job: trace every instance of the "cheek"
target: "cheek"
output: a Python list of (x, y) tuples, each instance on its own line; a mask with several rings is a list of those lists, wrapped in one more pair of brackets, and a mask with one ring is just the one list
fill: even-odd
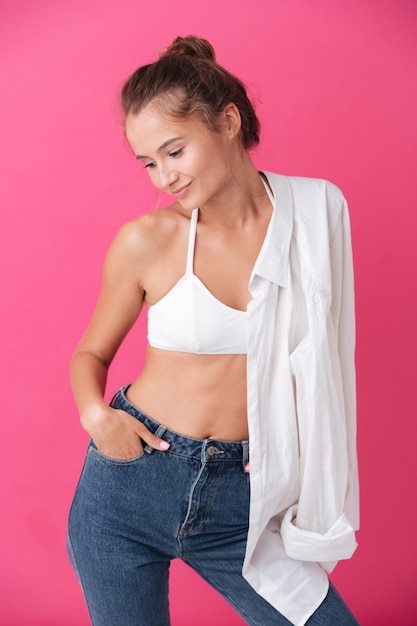
[(199, 160), (195, 164), (194, 170), (196, 175), (202, 177), (208, 181), (213, 178), (217, 178), (220, 172), (224, 169), (224, 165), (221, 159), (217, 157), (212, 158), (210, 153), (208, 151), (204, 156), (200, 156)]
[(183, 172), (187, 171), (196, 175), (206, 174), (214, 168), (216, 167), (216, 162), (218, 162), (218, 154), (213, 149), (212, 145), (207, 142), (201, 142), (197, 145), (189, 148), (185, 153), (183, 159), (181, 159), (181, 168), (184, 168)]
[(160, 184), (159, 177), (157, 170), (157, 168), (146, 168), (147, 173), (151, 182), (155, 187), (160, 188)]
[(178, 162), (178, 169), (184, 173), (188, 173), (192, 175), (196, 175), (204, 171), (204, 163), (205, 159), (199, 151), (193, 150), (188, 150), (184, 155)]

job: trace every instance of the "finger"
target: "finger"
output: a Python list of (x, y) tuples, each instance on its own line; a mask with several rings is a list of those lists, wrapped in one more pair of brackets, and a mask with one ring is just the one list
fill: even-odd
[(153, 448), (157, 450), (165, 451), (169, 449), (170, 445), (168, 442), (158, 437), (149, 431), (144, 425), (136, 426), (136, 431), (140, 438)]
[(244, 469), (245, 472), (248, 473), (250, 472), (250, 463), (247, 463)]

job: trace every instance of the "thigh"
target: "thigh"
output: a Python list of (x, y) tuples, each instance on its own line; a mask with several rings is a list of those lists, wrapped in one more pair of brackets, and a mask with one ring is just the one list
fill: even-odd
[(73, 502), (69, 518), (68, 547), (69, 555), (83, 590), (94, 626), (143, 626), (149, 624), (160, 626), (169, 626), (168, 601), (168, 574), (171, 555), (162, 546), (163, 540), (155, 534), (151, 519), (158, 514), (159, 497), (151, 498), (146, 493), (145, 485), (155, 493), (156, 489), (151, 485), (150, 477), (158, 474), (158, 459), (145, 453), (136, 459), (128, 461), (116, 461), (102, 455), (91, 444)]
[(307, 622), (305, 626), (359, 626), (358, 622), (337, 591), (330, 582), (329, 590), (326, 597), (318, 608), (313, 614)]
[(242, 568), (246, 545), (246, 532), (234, 538), (229, 537), (228, 542), (204, 553), (192, 553), (185, 561), (204, 579), (224, 597), (228, 602), (241, 616), (249, 626), (291, 626), (291, 623), (268, 602), (258, 594), (248, 582), (242, 577)]
[[(140, 565), (131, 569), (112, 567), (99, 567), (90, 559), (86, 560), (78, 550), (74, 551), (70, 536), (68, 542), (68, 552), (79, 579), (84, 595), (93, 626), (146, 626), (150, 624), (154, 626), (170, 626), (168, 599), (168, 583), (169, 561), (161, 561), (151, 560)], [(155, 556), (149, 555), (151, 559)]]
[[(208, 470), (209, 475), (198, 501), (199, 508), (194, 517), (201, 524), (195, 524), (181, 539), (182, 552), (180, 557), (213, 587), (221, 593), (250, 626), (290, 626), (291, 623), (268, 602), (258, 594), (242, 576), (242, 569), (246, 548), (249, 517), (249, 477), (244, 471), (244, 463), (240, 462), (217, 468), (214, 466)], [(208, 487), (216, 484), (216, 489), (214, 493)]]
[[(201, 522), (187, 529), (187, 533), (181, 537), (182, 558), (229, 602), (250, 626), (290, 626), (291, 622), (255, 591), (242, 575), (242, 568), (246, 549), (248, 525), (249, 497), (249, 480), (237, 463), (221, 473), (213, 471), (213, 480), (216, 484), (216, 490), (214, 495), (206, 489), (209, 502), (205, 502), (202, 492), (198, 500), (199, 509), (193, 519)], [(357, 622), (335, 589), (331, 584), (329, 591), (325, 599), (308, 621), (308, 626), (358, 626)], [(211, 483), (207, 481), (205, 487)]]
[[(254, 590), (244, 578), (241, 573), (243, 560), (239, 546), (235, 545), (232, 549), (226, 547), (217, 554), (213, 554), (208, 558), (187, 560), (188, 564), (227, 600), (243, 618), (249, 626), (291, 626), (292, 622), (288, 620)], [(330, 582), (328, 594), (319, 607), (307, 621), (305, 626), (359, 626), (358, 622), (346, 604)], [(241, 546), (245, 550), (246, 541), (244, 537)]]

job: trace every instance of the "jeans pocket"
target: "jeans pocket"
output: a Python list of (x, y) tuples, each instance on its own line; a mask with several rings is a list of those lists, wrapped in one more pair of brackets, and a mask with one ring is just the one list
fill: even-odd
[(103, 453), (98, 449), (93, 440), (91, 440), (88, 450), (89, 454), (110, 465), (123, 466), (128, 466), (136, 464), (141, 461), (147, 456), (150, 456), (143, 450), (141, 454), (135, 457), (127, 459), (118, 459), (107, 455)]

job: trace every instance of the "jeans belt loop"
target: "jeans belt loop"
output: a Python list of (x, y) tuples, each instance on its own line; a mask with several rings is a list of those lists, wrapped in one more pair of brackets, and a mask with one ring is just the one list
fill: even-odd
[[(167, 428), (163, 425), (159, 425), (154, 434), (157, 437), (162, 437), (165, 432), (166, 432)], [(148, 444), (144, 447), (144, 451), (148, 454), (152, 454), (152, 453), (155, 449), (149, 444)]]
[(247, 467), (246, 466), (249, 462), (249, 441), (245, 441), (242, 443), (243, 451), (242, 458), (243, 468)]

